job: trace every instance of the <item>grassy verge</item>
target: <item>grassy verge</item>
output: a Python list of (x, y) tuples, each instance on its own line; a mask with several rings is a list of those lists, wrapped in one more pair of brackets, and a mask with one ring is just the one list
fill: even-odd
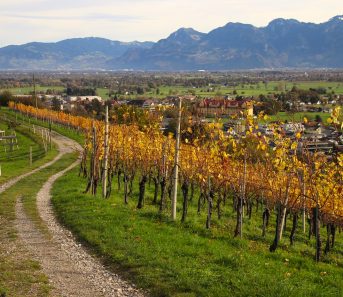
[[(314, 260), (314, 241), (308, 241), (305, 235), (301, 235), (300, 226), (297, 232), (295, 247), (288, 246), (288, 237), (291, 223), (287, 227), (281, 248), (274, 253), (267, 251), (274, 234), (274, 224), (270, 225), (266, 239), (261, 236), (261, 212), (254, 213), (251, 220), (246, 218), (244, 222), (244, 239), (240, 240), (232, 236), (235, 223), (235, 216), (230, 205), (226, 206), (221, 220), (214, 218), (212, 230), (208, 231), (204, 226), (206, 218), (205, 208), (199, 216), (196, 212), (196, 201), (192, 202), (189, 210), (188, 219), (185, 224), (171, 222), (166, 215), (158, 215), (157, 207), (150, 203), (153, 189), (148, 189), (146, 204), (142, 210), (136, 210), (137, 194), (136, 187), (133, 198), (128, 205), (123, 205), (123, 192), (115, 190), (110, 199), (106, 200), (81, 193), (85, 188), (85, 182), (77, 176), (77, 168), (58, 180), (53, 189), (53, 204), (60, 220), (74, 232), (80, 239), (86, 243), (111, 266), (138, 285), (149, 290), (152, 296), (297, 296), (343, 296), (343, 242), (342, 235), (338, 235), (335, 250), (323, 258), (323, 262), (316, 264)], [(271, 222), (275, 222), (275, 216), (271, 216)], [(324, 239), (324, 228), (321, 233)]]

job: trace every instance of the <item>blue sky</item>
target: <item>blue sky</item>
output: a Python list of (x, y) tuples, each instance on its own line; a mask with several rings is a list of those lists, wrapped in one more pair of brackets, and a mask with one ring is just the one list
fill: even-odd
[(343, 0), (172, 0), (35, 0), (0, 0), (0, 46), (11, 44), (21, 44), (32, 41), (50, 42), (75, 37), (83, 37), (94, 36), (108, 38), (113, 40), (130, 41), (136, 40), (143, 41), (156, 41), (167, 36), (174, 31), (181, 27), (191, 27), (202, 32), (206, 32), (230, 22), (250, 23), (256, 26), (265, 26), (273, 19), (278, 17), (289, 18), (294, 18), (302, 21), (318, 23), (323, 22), (334, 16), (343, 14)]

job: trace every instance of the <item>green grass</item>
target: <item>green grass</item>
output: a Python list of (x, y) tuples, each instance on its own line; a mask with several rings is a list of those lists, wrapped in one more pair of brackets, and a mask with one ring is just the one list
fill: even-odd
[(96, 91), (97, 95), (101, 97), (103, 99), (108, 99), (109, 97), (109, 89), (105, 88), (97, 88)]
[(144, 95), (158, 98), (162, 98), (171, 95), (180, 95), (193, 93), (198, 96), (204, 97), (218, 95), (233, 95), (235, 90), (237, 95), (252, 96), (264, 95), (289, 91), (295, 86), (300, 89), (308, 90), (311, 88), (325, 88), (329, 94), (332, 90), (336, 94), (343, 94), (343, 84), (339, 82), (315, 81), (304, 82), (272, 81), (267, 83), (267, 85), (261, 82), (252, 84), (239, 84), (235, 87), (231, 86), (215, 85), (198, 88), (179, 86), (168, 86), (164, 85), (159, 87), (160, 93), (159, 95), (156, 94), (156, 90), (154, 89)]
[[(33, 91), (33, 86), (29, 86), (31, 87), (26, 87), (1, 89), (0, 92), (4, 90), (7, 90), (11, 92), (12, 94), (17, 95), (28, 95), (32, 93)], [(36, 89), (37, 93), (41, 92), (45, 92), (44, 93), (49, 89), (57, 91), (63, 91), (65, 88), (62, 86), (44, 86), (36, 85)]]
[[(300, 89), (307, 90), (311, 88), (325, 88), (328, 93), (334, 92), (336, 94), (343, 94), (343, 83), (338, 82), (318, 81), (300, 81), (296, 82), (284, 81), (271, 81), (266, 84), (262, 82), (250, 84), (239, 84), (235, 87), (231, 86), (213, 85), (199, 88), (195, 88), (175, 85), (176, 86), (170, 86), (164, 85), (159, 87), (160, 93), (156, 95), (156, 89), (152, 89), (144, 94), (143, 97), (163, 98), (169, 95), (180, 95), (193, 93), (198, 96), (204, 97), (217, 95), (232, 95), (235, 90), (237, 95), (252, 96), (257, 96), (261, 94), (267, 95), (268, 94), (279, 93), (283, 91), (289, 91), (295, 86)], [(23, 88), (9, 88), (8, 90), (17, 95), (23, 95), (33, 93), (33, 87), (25, 87)], [(64, 91), (64, 86), (42, 86), (38, 85), (36, 88), (38, 92), (46, 92), (47, 89), (52, 89), (58, 91)], [(109, 99), (109, 89), (105, 88), (97, 88), (95, 92), (104, 99)], [(122, 97), (131, 99), (132, 95)]]
[[(244, 224), (244, 239), (237, 239), (232, 236), (235, 224), (235, 216), (232, 210), (231, 202), (226, 206), (224, 216), (221, 220), (216, 219), (214, 214), (213, 227), (210, 231), (205, 229), (205, 208), (200, 216), (196, 214), (195, 200), (190, 208), (187, 222), (183, 225), (179, 222), (171, 222), (166, 213), (160, 217), (155, 206), (150, 203), (153, 189), (148, 189), (146, 204), (142, 210), (136, 210), (137, 196), (136, 188), (133, 199), (126, 207), (123, 202), (123, 192), (118, 192), (115, 185), (111, 198), (107, 200), (82, 193), (85, 188), (85, 181), (79, 178), (75, 169), (58, 180), (53, 189), (53, 205), (61, 222), (73, 230), (76, 235), (102, 257), (106, 263), (141, 287), (149, 290), (152, 296), (338, 296), (343, 296), (343, 242), (342, 235), (338, 235), (335, 251), (323, 258), (323, 262), (316, 264), (314, 260), (314, 241), (309, 242), (298, 230), (295, 247), (290, 247), (288, 239), (290, 222), (281, 247), (274, 253), (269, 253), (268, 248), (273, 238), (275, 216), (271, 218), (267, 238), (261, 238), (261, 212), (254, 213), (251, 222), (246, 218)], [(323, 228), (321, 237), (325, 238)], [(178, 209), (180, 218), (180, 203)]]
[[(32, 93), (33, 93), (33, 86), (30, 87), (14, 88), (0, 89), (0, 92), (7, 90), (11, 92), (12, 94), (17, 95), (28, 95)], [(61, 86), (43, 86), (37, 85), (36, 88), (37, 93), (45, 93), (48, 89), (60, 92), (65, 90), (65, 87)], [(108, 99), (109, 97), (108, 92), (110, 91), (106, 88), (97, 88), (96, 91), (97, 95), (102, 97), (104, 99)]]
[(268, 121), (280, 121), (285, 122), (286, 120), (289, 122), (303, 122), (303, 121), (305, 117), (310, 121), (314, 121), (317, 115), (320, 116), (324, 124), (328, 123), (327, 122), (327, 120), (330, 116), (330, 113), (318, 112), (300, 112), (292, 113), (284, 112), (280, 112), (277, 114), (269, 117)]

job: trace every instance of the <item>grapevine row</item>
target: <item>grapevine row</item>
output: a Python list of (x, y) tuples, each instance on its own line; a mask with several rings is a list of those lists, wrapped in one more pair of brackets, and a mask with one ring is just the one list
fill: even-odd
[[(210, 229), (213, 210), (220, 217), (225, 203), (231, 198), (237, 217), (235, 236), (242, 236), (243, 211), (250, 217), (253, 207), (263, 206), (263, 235), (265, 235), (270, 213), (275, 209), (277, 216), (275, 238), (269, 249), (274, 252), (282, 238), (286, 217), (291, 214), (293, 223), (290, 239), (292, 244), (299, 217), (302, 217), (304, 232), (306, 220), (310, 222), (309, 234), (317, 236), (317, 256), (319, 260), (321, 244), (319, 230), (320, 223), (328, 226), (327, 243), (325, 251), (329, 251), (333, 244), (336, 227), (343, 227), (343, 155), (339, 154), (331, 159), (319, 153), (310, 153), (305, 150), (300, 154), (297, 150), (301, 136), (299, 132), (294, 140), (285, 136), (274, 126), (275, 133), (269, 137), (260, 134), (256, 128), (256, 124), (252, 118), (248, 118), (246, 125), (248, 129), (244, 137), (240, 139), (226, 136), (218, 124), (208, 124), (202, 136), (191, 138), (181, 145), (179, 166), (182, 197), (182, 222), (187, 219), (188, 202), (192, 200), (196, 189), (200, 192), (198, 199), (198, 212), (207, 204), (207, 214), (206, 227)], [(119, 125), (112, 123), (109, 128), (108, 181), (107, 196), (111, 195), (113, 179), (117, 178), (119, 186), (123, 181), (124, 193), (124, 203), (128, 203), (132, 193), (132, 186), (136, 179), (139, 184), (139, 192), (137, 208), (142, 208), (144, 204), (146, 183), (152, 180), (155, 186), (153, 201), (161, 212), (168, 208), (174, 165), (175, 141), (171, 135), (165, 136), (154, 126), (141, 129), (135, 125)], [(86, 138), (81, 166), (81, 172), (88, 180), (86, 191), (90, 191), (95, 194), (103, 176), (104, 144), (105, 126), (103, 122), (44, 109), (38, 109), (20, 104), (11, 103), (9, 107), (31, 116), (49, 120), (80, 129), (85, 132)], [(188, 127), (188, 134), (192, 136), (192, 128)]]

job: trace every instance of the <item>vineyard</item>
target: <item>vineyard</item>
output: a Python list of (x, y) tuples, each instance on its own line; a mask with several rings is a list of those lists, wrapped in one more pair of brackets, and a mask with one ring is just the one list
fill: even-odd
[[(255, 210), (262, 209), (263, 213), (261, 220), (262, 236), (266, 235), (267, 226), (271, 223), (269, 219), (275, 210), (276, 215), (274, 241), (270, 243), (269, 251), (273, 252), (278, 248), (283, 236), (286, 224), (289, 219), (292, 225), (289, 240), (293, 244), (300, 225), (303, 233), (316, 237), (315, 258), (319, 262), (323, 252), (328, 254), (335, 245), (335, 233), (343, 227), (343, 155), (339, 153), (329, 156), (317, 152), (311, 153), (306, 150), (306, 142), (302, 141), (301, 131), (297, 133), (295, 138), (286, 137), (277, 125), (271, 124), (274, 134), (268, 137), (257, 131), (257, 119), (247, 118), (245, 135), (241, 139), (226, 135), (218, 123), (208, 124), (200, 133), (189, 118), (189, 125), (184, 132), (188, 135), (179, 148), (180, 159), (177, 165), (182, 196), (180, 220), (186, 223), (189, 202), (197, 199), (197, 213), (206, 212), (205, 228), (210, 229), (213, 217), (221, 218), (224, 209), (232, 208), (236, 215), (236, 223), (233, 236), (244, 237), (243, 217), (251, 218)], [(85, 141), (80, 170), (80, 174), (88, 181), (84, 191), (96, 195), (98, 188), (102, 188), (103, 196), (107, 199), (114, 190), (113, 186), (114, 180), (124, 189), (123, 203), (127, 204), (132, 198), (134, 183), (138, 183), (139, 192), (136, 209), (144, 208), (146, 185), (153, 182), (154, 188), (153, 203), (160, 214), (170, 211), (173, 191), (174, 173), (176, 168), (174, 158), (176, 151), (175, 139), (172, 135), (164, 136), (156, 123), (142, 127), (135, 124), (116, 124), (113, 118), (108, 126), (104, 122), (68, 114), (11, 103), (10, 108), (30, 116), (71, 127), (85, 133)], [(339, 107), (332, 114), (328, 121), (335, 129), (340, 129)], [(320, 226), (326, 226), (327, 234), (323, 244)]]

